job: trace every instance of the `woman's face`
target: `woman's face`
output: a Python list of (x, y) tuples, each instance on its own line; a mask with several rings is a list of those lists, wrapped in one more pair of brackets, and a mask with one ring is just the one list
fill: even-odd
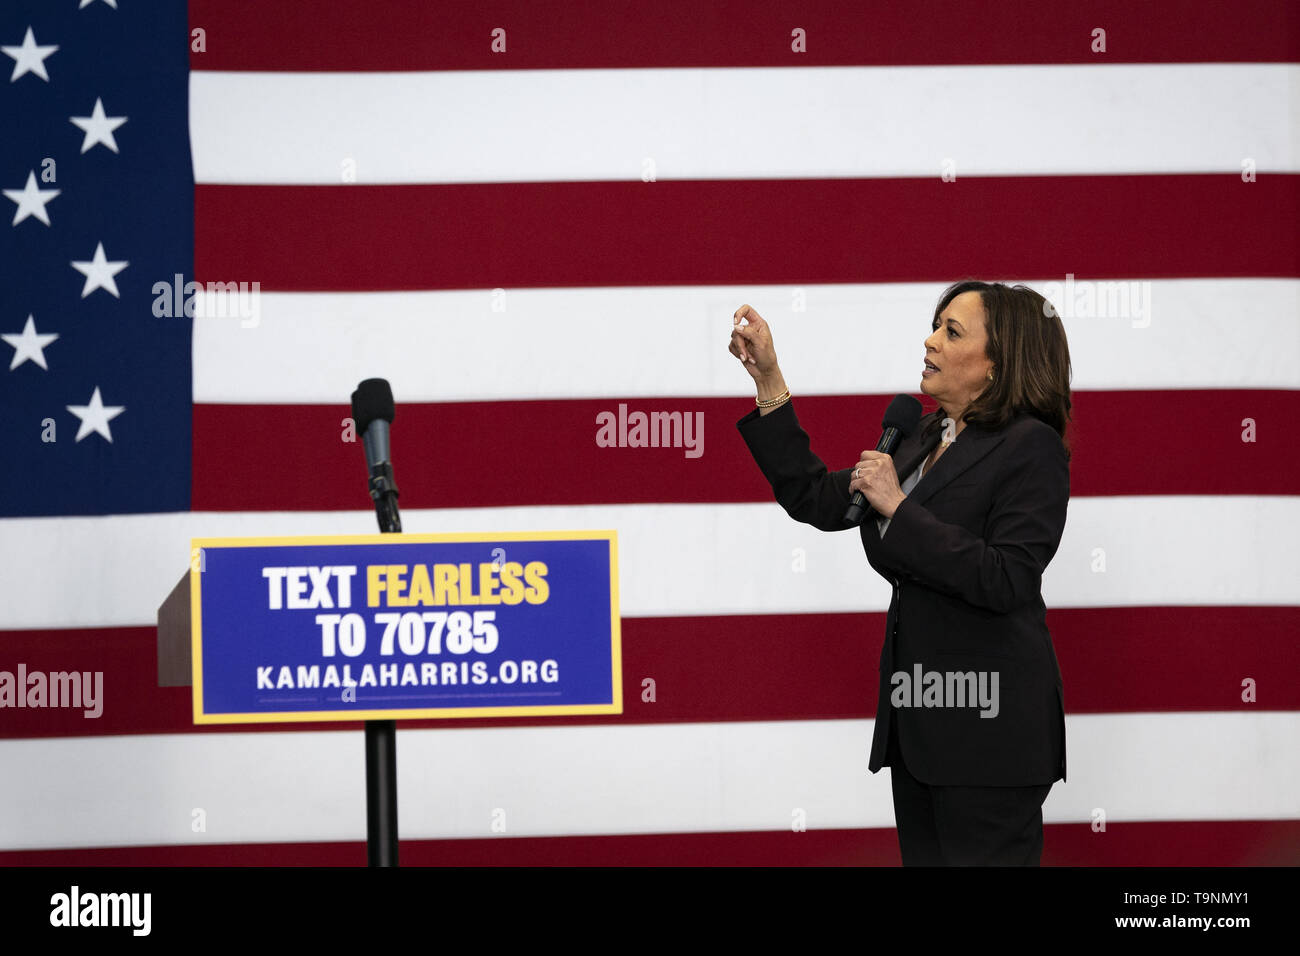
[(934, 331), (925, 341), (926, 360), (938, 369), (933, 371), (927, 364), (921, 382), (921, 391), (941, 404), (947, 413), (955, 417), (981, 393), (988, 383), (987, 374), (994, 364), (985, 354), (986, 341), (985, 318), (980, 292), (968, 291), (955, 297), (941, 313)]

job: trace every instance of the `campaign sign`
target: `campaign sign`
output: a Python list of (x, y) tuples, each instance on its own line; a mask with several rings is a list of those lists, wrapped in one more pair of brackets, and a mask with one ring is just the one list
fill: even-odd
[(381, 534), (339, 537), (193, 538), (191, 582), (194, 720), (195, 724), (622, 713), (621, 655), (616, 536), (614, 530), (493, 534)]

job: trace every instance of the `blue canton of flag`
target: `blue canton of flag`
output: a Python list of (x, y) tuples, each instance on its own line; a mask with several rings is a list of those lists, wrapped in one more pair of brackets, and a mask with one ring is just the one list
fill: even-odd
[(189, 510), (191, 470), (191, 322), (181, 310), (155, 308), (160, 283), (181, 289), (193, 272), (193, 179), (188, 130), (188, 23), (185, 3), (139, 4), (103, 0), (8, 0), (0, 13), (0, 111), (4, 132), (0, 176), (0, 429), (7, 462), (0, 480), (0, 515), (82, 515)]

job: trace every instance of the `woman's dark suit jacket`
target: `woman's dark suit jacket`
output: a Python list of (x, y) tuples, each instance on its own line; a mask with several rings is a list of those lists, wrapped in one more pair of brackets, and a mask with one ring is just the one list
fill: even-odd
[[(887, 763), (891, 719), (897, 721), (898, 742), (908, 771), (928, 785), (1025, 786), (1048, 784), (1066, 775), (1062, 678), (1045, 620), (1040, 576), (1058, 548), (1065, 522), (1069, 492), (1069, 467), (1063, 444), (1054, 428), (1023, 412), (998, 431), (969, 423), (898, 507), (882, 539), (873, 509), (859, 528), (867, 561), (894, 586), (879, 667), (879, 698), (869, 768), (874, 773)], [(797, 520), (826, 531), (848, 530), (844, 515), (850, 500), (851, 467), (831, 473), (812, 451), (791, 400), (764, 417), (756, 409), (737, 422), (741, 434), (784, 510)], [(995, 717), (979, 717), (980, 707), (893, 707), (891, 675), (899, 671), (912, 675), (918, 662), (924, 672), (998, 672), (999, 711)], [(925, 438), (924, 426), (939, 414), (929, 413), (893, 455), (900, 485), (940, 441), (942, 429)]]

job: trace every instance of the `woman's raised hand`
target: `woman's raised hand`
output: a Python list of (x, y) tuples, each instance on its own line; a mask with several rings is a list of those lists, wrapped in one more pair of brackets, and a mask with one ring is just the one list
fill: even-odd
[(759, 382), (780, 374), (776, 355), (769, 326), (756, 310), (747, 304), (742, 306), (733, 314), (733, 327), (728, 350), (740, 360), (751, 377)]

